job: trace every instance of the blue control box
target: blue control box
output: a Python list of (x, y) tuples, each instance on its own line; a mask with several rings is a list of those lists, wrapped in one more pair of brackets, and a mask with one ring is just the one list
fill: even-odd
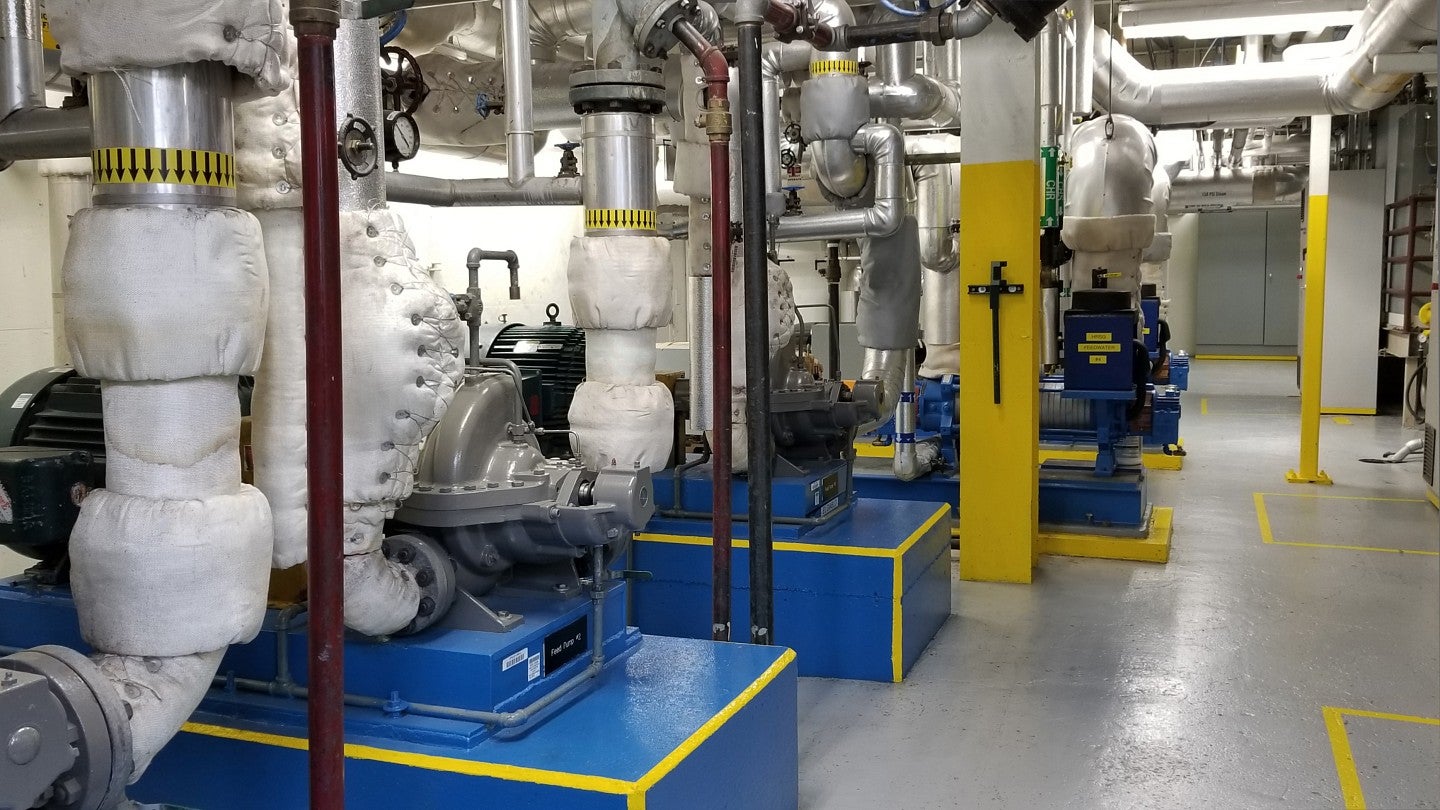
[(1135, 389), (1134, 368), (1134, 343), (1138, 326), (1138, 314), (1134, 309), (1103, 312), (1078, 311), (1073, 309), (1065, 314), (1065, 387), (1067, 391), (1131, 391)]

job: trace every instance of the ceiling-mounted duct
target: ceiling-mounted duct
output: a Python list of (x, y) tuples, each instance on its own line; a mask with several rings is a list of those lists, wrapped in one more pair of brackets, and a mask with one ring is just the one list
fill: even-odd
[(1113, 112), (1131, 115), (1152, 126), (1207, 128), (1218, 124), (1276, 126), (1298, 117), (1332, 114), (1352, 114), (1377, 108), (1392, 100), (1409, 79), (1409, 74), (1381, 74), (1374, 68), (1374, 58), (1380, 54), (1413, 52), (1436, 41), (1435, 0), (1372, 0), (1347, 40), (1351, 47), (1344, 55), (1312, 62), (1286, 62), (1156, 71), (1144, 67), (1107, 33), (1097, 28), (1094, 45), (1096, 64), (1093, 85), (1096, 102)]

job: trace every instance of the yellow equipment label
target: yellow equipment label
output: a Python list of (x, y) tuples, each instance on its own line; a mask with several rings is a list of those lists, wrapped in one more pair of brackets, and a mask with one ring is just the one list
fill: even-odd
[(48, 15), (42, 14), (42, 47), (47, 50), (58, 50), (59, 47), (51, 32)]
[(1145, 327), (1142, 331), (1142, 335), (1147, 335), (1151, 334), (1151, 330), (1149, 327)]
[(171, 184), (234, 190), (236, 186), (233, 154), (209, 151), (185, 149), (134, 147), (113, 147), (94, 150), (91, 157), (95, 184)]
[(628, 209), (586, 209), (586, 228), (593, 230), (654, 230), (656, 226), (656, 212), (652, 210)]
[(1108, 357), (1103, 355), (1096, 355), (1089, 358), (1089, 363), (1092, 365), (1104, 365), (1108, 364)]
[(1092, 342), (1108, 342), (1113, 340), (1113, 333), (1090, 332), (1086, 334), (1086, 340)]
[(812, 76), (828, 74), (838, 74), (859, 75), (859, 63), (854, 60), (818, 60), (810, 63), (810, 72)]
[(1078, 352), (1087, 354), (1096, 353), (1118, 353), (1120, 350), (1120, 344), (1116, 343), (1081, 343), (1078, 347)]

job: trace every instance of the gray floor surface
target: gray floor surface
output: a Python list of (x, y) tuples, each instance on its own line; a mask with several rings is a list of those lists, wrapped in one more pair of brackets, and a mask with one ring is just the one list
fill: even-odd
[[(1376, 466), (1357, 461), (1396, 448), (1412, 435), (1393, 417), (1323, 419), (1321, 464), (1337, 481), (1328, 488), (1289, 486), (1283, 474), (1297, 462), (1298, 408), (1291, 362), (1197, 362), (1181, 427), (1189, 453), (1184, 471), (1152, 473), (1152, 499), (1175, 508), (1174, 550), (1168, 566), (1045, 557), (1031, 586), (955, 583), (954, 614), (902, 685), (804, 679), (800, 688), (802, 807), (828, 810), (951, 808), (1319, 808), (1345, 806), (1322, 710), (1324, 706), (1440, 719), (1440, 538), (1440, 518), (1424, 498), (1419, 464)], [(1346, 734), (1369, 808), (1440, 808), (1440, 725), (1352, 716)], [(1256, 493), (1277, 493), (1263, 498), (1276, 544), (1263, 543), (1255, 502)], [(1429, 555), (1311, 547), (1287, 542), (1425, 550)]]

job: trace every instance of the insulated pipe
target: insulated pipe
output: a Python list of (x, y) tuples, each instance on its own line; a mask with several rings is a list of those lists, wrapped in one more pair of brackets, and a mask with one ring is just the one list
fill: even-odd
[(1074, 112), (1075, 116), (1085, 116), (1094, 109), (1094, 79), (1096, 68), (1094, 39), (1096, 30), (1094, 0), (1077, 0), (1074, 4), (1075, 20), (1075, 75), (1073, 79), (1076, 99)]
[(868, 238), (890, 236), (900, 228), (905, 212), (903, 181), (905, 171), (904, 137), (900, 130), (892, 125), (871, 123), (860, 127), (850, 144), (857, 153), (870, 156), (875, 171), (875, 198), (871, 207), (795, 216), (781, 217), (774, 223), (773, 236), (777, 242), (788, 242), (851, 238)]
[[(1093, 52), (1097, 67), (1092, 83), (1096, 99), (1109, 111), (1131, 115), (1150, 125), (1204, 128), (1218, 124), (1278, 125), (1297, 117), (1333, 114), (1346, 115), (1375, 109), (1391, 101), (1409, 80), (1409, 75), (1379, 74), (1372, 63), (1378, 54), (1413, 52), (1436, 39), (1435, 0), (1372, 0), (1347, 40), (1351, 50), (1343, 55), (1310, 62), (1286, 62), (1156, 71), (1145, 68), (1104, 30), (1094, 30)], [(1112, 99), (1109, 88), (1112, 69), (1115, 93)]]
[[(774, 644), (773, 624), (772, 427), (770, 419), (771, 383), (769, 356), (769, 269), (764, 161), (749, 161), (743, 167), (744, 297), (749, 477), (748, 494), (748, 518), (750, 529), (750, 633), (752, 644)], [(764, 104), (760, 22), (746, 20), (738, 23), (738, 56), (742, 145), (764, 142)], [(717, 396), (724, 397), (723, 389), (717, 389)]]
[(1063, 56), (1061, 46), (1060, 25), (1050, 24), (1043, 29), (1039, 37), (1038, 52), (1039, 61), (1040, 129), (1040, 145), (1042, 149), (1057, 146), (1064, 125), (1061, 119), (1062, 100), (1061, 65)]
[(339, 19), (338, 0), (313, 0), (291, 4), (290, 16), (298, 42), (305, 234), (306, 398), (308, 506), (309, 680), (311, 687), (308, 717), (310, 807), (344, 810), (344, 631), (343, 407), (338, 163), (334, 49)]
[(501, 0), (504, 38), (503, 67), (504, 71), (507, 161), (509, 184), (517, 187), (534, 177), (534, 160), (533, 85), (531, 71), (531, 53), (529, 23), (530, 18), (528, 0)]
[(915, 121), (928, 121), (932, 128), (950, 128), (959, 126), (959, 89), (935, 77), (915, 73), (915, 45), (911, 43), (898, 43), (879, 47), (878, 63), (880, 81), (869, 86), (871, 113), (878, 118), (897, 118)]
[(837, 27), (834, 32), (834, 47), (841, 49), (878, 46), (897, 43), (927, 41), (937, 44), (953, 39), (963, 39), (975, 36), (988, 27), (993, 18), (992, 11), (982, 3), (973, 0), (956, 11), (921, 17), (892, 20), (862, 25), (851, 24)]
[[(369, 123), (375, 130), (378, 140), (383, 140), (385, 113), (381, 93), (379, 27), (378, 20), (346, 20), (341, 21), (334, 43), (335, 66), (335, 98), (337, 121), (343, 123), (352, 117)], [(385, 172), (383, 168), (383, 143), (379, 154), (375, 155), (376, 170), (361, 177), (346, 176), (338, 186), (340, 211), (364, 211), (377, 209), (385, 204)]]
[(574, 206), (582, 203), (582, 182), (580, 177), (531, 178), (518, 186), (512, 186), (507, 178), (492, 178), (457, 180), (391, 172), (385, 174), (386, 195), (391, 202), (446, 207), (529, 206)]
[(1221, 169), (1183, 172), (1175, 178), (1171, 185), (1168, 209), (1172, 211), (1190, 211), (1210, 209), (1226, 209), (1237, 206), (1270, 205), (1299, 205), (1309, 171), (1304, 167), (1258, 167), (1243, 169)]
[(37, 0), (5, 0), (0, 6), (0, 76), (4, 77), (0, 82), (0, 119), (4, 119), (16, 110), (45, 107), (45, 74), (43, 53), (41, 17), (39, 13)]
[[(732, 257), (730, 181), (731, 177), (730, 144), (732, 126), (728, 95), (729, 67), (724, 55), (689, 22), (681, 18), (671, 30), (700, 65), (706, 85), (704, 122), (710, 147), (712, 275), (711, 331), (713, 355), (712, 392), (732, 391), (731, 367)], [(731, 545), (733, 528), (732, 511), (732, 423), (730, 401), (726, 395), (712, 395), (712, 536), (712, 638), (717, 641), (729, 641), (732, 621), (731, 594), (732, 590)]]

